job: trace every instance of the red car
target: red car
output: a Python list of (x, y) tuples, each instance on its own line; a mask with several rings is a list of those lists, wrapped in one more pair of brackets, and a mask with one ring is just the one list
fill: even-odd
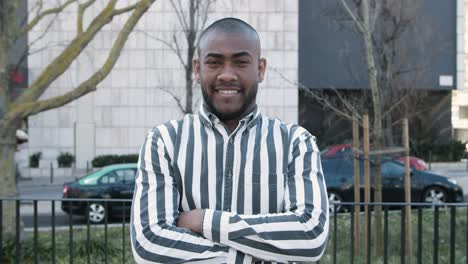
[[(321, 152), (322, 156), (328, 158), (333, 157), (338, 155), (351, 154), (352, 152), (352, 145), (350, 144), (338, 144), (340, 145), (335, 145), (329, 146)], [(428, 166), (426, 162), (422, 159), (417, 157), (411, 156), (409, 158), (410, 166), (412, 169), (421, 170), (428, 170)], [(400, 163), (404, 163), (404, 157), (402, 156), (396, 156), (392, 158)]]

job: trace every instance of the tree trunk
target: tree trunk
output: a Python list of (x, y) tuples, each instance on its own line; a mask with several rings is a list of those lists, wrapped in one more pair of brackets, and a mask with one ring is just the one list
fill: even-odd
[[(377, 84), (377, 74), (375, 66), (374, 48), (372, 41), (372, 34), (369, 23), (369, 4), (367, 1), (363, 1), (364, 28), (363, 34), (366, 50), (366, 57), (368, 69), (368, 75), (372, 98), (374, 116), (373, 133), (374, 150), (377, 151), (382, 150), (383, 142), (382, 118), (380, 96)], [(381, 240), (382, 236), (382, 209), (381, 205), (376, 205), (374, 212), (374, 246), (376, 256), (383, 256), (383, 245)], [(381, 156), (376, 154), (374, 161), (375, 166), (374, 177), (374, 200), (377, 204), (382, 202), (381, 169)]]
[(186, 36), (188, 50), (187, 48), (187, 56), (185, 76), (186, 83), (185, 87), (186, 93), (186, 98), (185, 113), (193, 113), (193, 81), (192, 77), (193, 73), (193, 69), (192, 62), (194, 57), (196, 36), (195, 20), (196, 12), (194, 0), (190, 0), (189, 13), (189, 27)]
[[(185, 87), (186, 93), (186, 98), (185, 113), (188, 114), (192, 113), (193, 111), (193, 89), (192, 70), (193, 72), (191, 60), (188, 60), (186, 74), (186, 83)], [(193, 56), (192, 54), (192, 58), (193, 60)]]
[(392, 118), (390, 114), (385, 118), (385, 133), (384, 131), (385, 139), (385, 145), (388, 146), (393, 146), (395, 145), (393, 139), (393, 133)]
[[(6, 133), (2, 132), (0, 135), (0, 183), (1, 181), (0, 190), (0, 197), (5, 198), (9, 198), (16, 197), (17, 193), (15, 175), (14, 156), (16, 148), (16, 142), (15, 133), (16, 129), (11, 129)], [(3, 201), (3, 213), (2, 217), (3, 224), (1, 228), (6, 239), (14, 237), (15, 233), (15, 222), (16, 218), (15, 213), (15, 201)]]

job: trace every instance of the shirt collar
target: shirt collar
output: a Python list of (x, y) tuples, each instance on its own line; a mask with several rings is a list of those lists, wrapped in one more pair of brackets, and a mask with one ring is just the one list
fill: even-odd
[[(217, 116), (207, 110), (207, 108), (204, 102), (201, 102), (199, 110), (199, 114), (201, 118), (202, 123), (210, 128), (220, 123), (222, 123), (221, 122)], [(257, 104), (251, 113), (250, 112), (247, 116), (240, 120), (240, 124), (243, 125), (247, 125), (247, 129), (249, 129), (253, 127), (257, 122), (258, 118), (260, 114), (258, 108)]]

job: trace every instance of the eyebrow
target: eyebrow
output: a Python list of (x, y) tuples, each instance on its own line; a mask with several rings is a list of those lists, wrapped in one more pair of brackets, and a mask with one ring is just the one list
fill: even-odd
[[(247, 51), (242, 51), (235, 53), (231, 56), (235, 58), (246, 56), (252, 57), (252, 55)], [(218, 58), (224, 58), (225, 56), (221, 54), (217, 53), (210, 52), (205, 55), (205, 58), (211, 57)]]

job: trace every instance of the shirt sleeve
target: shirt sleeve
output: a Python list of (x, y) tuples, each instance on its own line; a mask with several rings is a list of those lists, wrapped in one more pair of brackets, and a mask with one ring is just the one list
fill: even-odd
[(216, 261), (212, 263), (221, 263), (220, 261), (216, 262), (217, 257), (225, 261), (228, 254), (229, 248), (212, 241), (186, 229), (175, 227), (178, 215), (179, 193), (173, 175), (173, 171), (171, 167), (169, 154), (166, 149), (159, 130), (156, 128), (149, 132), (141, 149), (138, 164), (138, 169), (132, 206), (131, 227), (131, 238), (133, 255), (137, 263), (180, 263), (188, 261), (207, 260)]
[(320, 155), (314, 137), (303, 129), (298, 129), (296, 137), (291, 140), (287, 182), (285, 189), (285, 207), (283, 213), (260, 215), (239, 215), (235, 213), (206, 209), (203, 225), (203, 235), (210, 240), (264, 260), (281, 262), (296, 261), (318, 261), (326, 248), (329, 226), (328, 203), (326, 188), (321, 166)]

